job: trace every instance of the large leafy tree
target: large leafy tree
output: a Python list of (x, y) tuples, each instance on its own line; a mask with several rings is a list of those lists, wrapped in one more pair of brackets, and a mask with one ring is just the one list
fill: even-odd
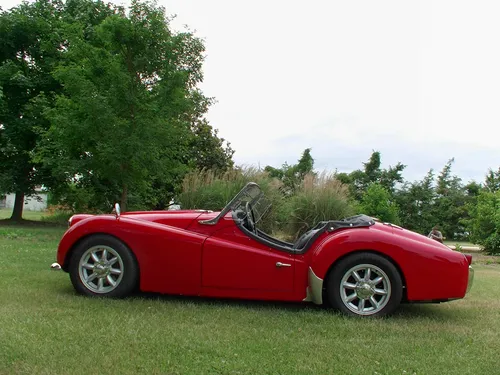
[(16, 196), (11, 220), (21, 220), (25, 196), (33, 194), (37, 186), (48, 182), (50, 175), (45, 167), (33, 158), (41, 132), (48, 127), (48, 122), (42, 115), (44, 105), (51, 102), (55, 93), (60, 92), (61, 85), (52, 77), (51, 73), (61, 54), (61, 38), (55, 31), (59, 24), (61, 4), (54, 1), (38, 1), (32, 4), (24, 3), (15, 8), (0, 13), (0, 192), (14, 192)]
[[(128, 13), (117, 13), (106, 17), (100, 24), (89, 28), (77, 23), (68, 28), (68, 47), (64, 61), (55, 72), (55, 76), (64, 87), (64, 93), (57, 98), (55, 107), (46, 112), (53, 125), (46, 136), (43, 158), (58, 177), (63, 176), (77, 187), (90, 192), (89, 207), (105, 209), (118, 200), (125, 211), (130, 200), (147, 201), (150, 206), (168, 198), (154, 193), (159, 190), (171, 192), (194, 159), (194, 164), (208, 163), (206, 158), (192, 152), (193, 144), (207, 141), (207, 149), (212, 148), (219, 138), (202, 118), (211, 101), (197, 89), (197, 84), (202, 81), (203, 43), (190, 32), (174, 33), (170, 28), (164, 9), (153, 4), (133, 1)], [(227, 165), (232, 154), (229, 149), (223, 156)]]

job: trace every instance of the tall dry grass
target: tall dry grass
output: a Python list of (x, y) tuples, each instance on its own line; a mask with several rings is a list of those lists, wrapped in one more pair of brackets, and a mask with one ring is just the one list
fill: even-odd
[(290, 200), (291, 212), (288, 233), (294, 237), (297, 238), (320, 221), (329, 220), (338, 220), (355, 214), (355, 208), (351, 202), (349, 195), (348, 187), (335, 178), (335, 175), (324, 172), (318, 175), (310, 174), (306, 175), (302, 183)]
[(183, 209), (200, 209), (221, 210), (243, 187), (247, 183), (251, 181), (258, 183), (265, 195), (272, 205), (271, 209), (259, 224), (259, 228), (270, 234), (278, 234), (280, 238), (293, 241), (319, 221), (340, 219), (354, 214), (355, 210), (350, 201), (347, 187), (337, 180), (334, 175), (325, 172), (318, 175), (308, 174), (293, 194), (284, 193), (282, 182), (269, 176), (266, 172), (253, 168), (242, 168), (220, 173), (209, 170), (195, 171), (186, 175), (182, 185), (182, 192), (178, 198)]

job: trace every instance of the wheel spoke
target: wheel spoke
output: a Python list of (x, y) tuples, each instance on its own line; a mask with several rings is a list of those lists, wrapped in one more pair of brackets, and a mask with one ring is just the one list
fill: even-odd
[(358, 271), (353, 271), (352, 274), (355, 279), (357, 282), (361, 281), (361, 278), (357, 272)]
[(108, 259), (107, 258), (108, 253), (106, 249), (103, 249), (102, 256), (101, 260), (102, 259), (104, 262)]
[(87, 277), (86, 281), (89, 282), (93, 281), (97, 276), (97, 274), (95, 273), (93, 273)]
[(379, 283), (383, 281), (383, 277), (380, 276), (378, 277), (373, 280), (372, 279), (372, 284), (375, 286), (379, 284)]
[(119, 275), (123, 272), (119, 269), (115, 268), (111, 268), (110, 271), (111, 274), (115, 275)]
[(350, 295), (346, 298), (346, 302), (351, 302), (357, 298), (357, 295), (358, 294), (354, 293)]
[(359, 299), (358, 305), (358, 309), (360, 312), (364, 312), (363, 311), (365, 307), (365, 300), (363, 299)]
[(108, 261), (108, 264), (111, 266), (117, 262), (118, 260), (118, 258), (116, 257), (114, 257)]
[(108, 275), (106, 278), (107, 282), (112, 286), (114, 287), (116, 284), (115, 280), (112, 280), (114, 279), (110, 276), (112, 275)]
[(373, 296), (371, 296), (370, 299), (370, 301), (372, 305), (375, 309), (378, 309), (379, 308), (379, 304)]
[(348, 282), (347, 281), (343, 283), (343, 287), (346, 288), (351, 289), (355, 289), (356, 287), (356, 285)]
[(103, 288), (104, 283), (104, 279), (103, 278), (99, 278), (98, 282), (98, 286), (97, 287), (98, 291), (101, 291)]
[(375, 294), (382, 295), (387, 295), (387, 291), (384, 289), (379, 289), (375, 288), (374, 291)]
[(369, 266), (366, 270), (365, 275), (365, 280), (368, 281), (370, 280), (371, 276), (371, 269)]
[(82, 267), (88, 270), (93, 270), (94, 267), (95, 266), (88, 263), (86, 263), (82, 265)]
[(96, 263), (100, 261), (100, 260), (95, 251), (91, 253), (91, 256), (94, 261), (95, 263), (96, 261)]

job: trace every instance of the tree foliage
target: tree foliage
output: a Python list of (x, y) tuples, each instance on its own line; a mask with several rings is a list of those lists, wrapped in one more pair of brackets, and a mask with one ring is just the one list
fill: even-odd
[(307, 147), (303, 152), (301, 157), (295, 165), (289, 165), (285, 162), (281, 168), (275, 168), (271, 166), (266, 166), (264, 170), (273, 178), (280, 180), (283, 184), (283, 190), (288, 194), (292, 194), (298, 187), (304, 179), (307, 174), (312, 174), (314, 167), (314, 160), (311, 154), (311, 149)]
[(500, 254), (500, 191), (492, 192), (484, 189), (477, 198), (477, 202), (468, 206), (470, 215), (470, 218), (467, 222), (471, 240), (482, 245), (487, 253), (492, 254)]
[(362, 212), (367, 215), (374, 217), (384, 222), (388, 222), (396, 224), (400, 224), (398, 205), (391, 199), (391, 195), (387, 189), (379, 183), (373, 182), (368, 187), (362, 197), (360, 207)]
[(3, 190), (30, 193), (35, 185), (42, 183), (50, 187), (56, 198), (82, 208), (109, 210), (113, 202), (120, 201), (125, 211), (128, 202), (137, 207), (165, 206), (180, 184), (183, 175), (192, 168), (216, 167), (223, 170), (231, 167), (233, 151), (203, 117), (214, 100), (205, 96), (196, 86), (203, 80), (202, 68), (204, 48), (202, 40), (189, 31), (175, 32), (171, 30), (164, 9), (151, 2), (133, 1), (127, 12), (121, 7), (90, 0), (69, 0), (63, 4), (55, 1), (39, 0), (3, 13), (0, 22), (2, 32), (2, 64), (0, 68), (1, 110), (0, 145), (2, 149), (1, 170)]
[(403, 178), (402, 173), (406, 166), (399, 162), (393, 167), (391, 166), (387, 169), (381, 169), (381, 155), (379, 151), (373, 151), (368, 161), (363, 164), (363, 169), (356, 170), (348, 174), (346, 173), (338, 173), (337, 178), (342, 182), (350, 185), (350, 190), (352, 195), (357, 201), (361, 201), (364, 194), (373, 183), (378, 183), (388, 191), (392, 195), (396, 188), (396, 184), (403, 182)]
[(434, 173), (431, 169), (421, 181), (409, 182), (405, 182), (399, 191), (395, 195), (396, 202), (400, 208), (400, 215), (401, 223), (404, 227), (421, 233), (425, 233), (429, 232), (435, 220), (433, 211), (433, 207), (435, 199), (434, 182)]
[(42, 103), (52, 102), (55, 93), (60, 91), (61, 87), (51, 74), (61, 55), (60, 47), (61, 41), (59, 35), (53, 32), (60, 22), (60, 4), (56, 2), (40, 1), (32, 4), (24, 3), (9, 11), (1, 11), (0, 16), (0, 192), (14, 192), (16, 196), (12, 219), (21, 220), (25, 195), (31, 195), (37, 186), (47, 182), (50, 175), (41, 163), (34, 160), (33, 155), (36, 150), (41, 131), (50, 125), (42, 115), (43, 109)]

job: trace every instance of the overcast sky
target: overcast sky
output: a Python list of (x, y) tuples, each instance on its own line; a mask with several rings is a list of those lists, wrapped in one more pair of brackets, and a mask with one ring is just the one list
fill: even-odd
[[(311, 147), (316, 169), (347, 171), (359, 168), (375, 149), (381, 152), (384, 167), (401, 162), (408, 165), (404, 176), (410, 180), (419, 179), (431, 168), (440, 171), (448, 159), (455, 157), (454, 171), (466, 182), (471, 179), (482, 181), (488, 169), (500, 167), (500, 109), (500, 51), (498, 39), (500, 35), (500, 1), (400, 1), (335, 1), (254, 0), (250, 2), (230, 0), (159, 0), (169, 14), (178, 14), (172, 26), (179, 30), (185, 23), (206, 41), (205, 79), (202, 88), (206, 95), (215, 97), (218, 102), (207, 115), (211, 123), (236, 151), (234, 157), (237, 164), (261, 166), (296, 162), (304, 148)], [(0, 4), (6, 8), (19, 2), (11, 0), (0, 0)]]

